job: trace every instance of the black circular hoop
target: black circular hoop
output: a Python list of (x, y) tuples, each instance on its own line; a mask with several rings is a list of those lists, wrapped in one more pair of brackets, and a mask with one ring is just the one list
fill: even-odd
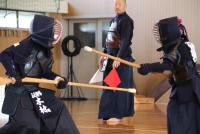
[[(79, 39), (75, 36), (68, 35), (70, 36), (65, 37), (62, 43), (62, 50), (65, 55), (71, 57), (75, 56), (79, 54), (81, 49), (81, 44)], [(75, 50), (72, 52), (68, 50), (67, 45), (70, 40), (74, 41), (74, 44)]]

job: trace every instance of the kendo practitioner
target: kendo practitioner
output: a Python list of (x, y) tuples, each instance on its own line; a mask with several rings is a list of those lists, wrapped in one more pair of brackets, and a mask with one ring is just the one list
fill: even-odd
[[(133, 30), (134, 26), (133, 21), (127, 14), (125, 10), (126, 10), (127, 4), (126, 5), (126, 0), (114, 0), (114, 8), (116, 13), (116, 17), (115, 17), (110, 21), (110, 25), (105, 43), (103, 52), (105, 53), (130, 62), (134, 62), (134, 60), (132, 56), (131, 43), (132, 45), (131, 40), (133, 36)], [(102, 119), (108, 123), (119, 123), (122, 118), (124, 117), (133, 116), (134, 112), (134, 94), (132, 93), (120, 91), (116, 91), (108, 90), (104, 89), (101, 98), (99, 108), (98, 119)], [(125, 88), (133, 88), (133, 68), (129, 66), (124, 64), (120, 64), (120, 62), (114, 60), (108, 59), (107, 61), (107, 65), (105, 68), (104, 74), (103, 78), (105, 79), (106, 77), (113, 68), (116, 69), (117, 72), (121, 81), (121, 82), (118, 86), (118, 87)], [(101, 57), (99, 61), (99, 65), (101, 66), (104, 60), (104, 57)], [(103, 82), (103, 86), (109, 86), (104, 82)]]
[(162, 72), (166, 70), (170, 71), (170, 79), (169, 81), (172, 86), (172, 90), (170, 96), (170, 100), (167, 107), (167, 128), (168, 134), (200, 134), (200, 77), (197, 71), (196, 62), (197, 58), (196, 57), (196, 53), (193, 44), (189, 41), (185, 27), (181, 23), (182, 20), (176, 17), (169, 18), (163, 19), (156, 23), (153, 27), (153, 34), (155, 38), (162, 46), (156, 50), (159, 51), (163, 51), (162, 63), (158, 62), (141, 64), (141, 68), (138, 69), (138, 73), (143, 74), (141, 75), (146, 75), (150, 72)]
[(54, 96), (55, 92), (54, 90), (39, 87), (39, 83), (23, 83), (21, 79), (25, 77), (38, 78), (44, 78), (52, 80), (57, 80), (60, 82), (55, 86), (59, 89), (65, 88), (68, 82), (66, 78), (60, 76), (52, 71), (53, 58), (51, 49), (55, 47), (51, 44), (57, 43), (62, 33), (62, 24), (58, 21), (51, 17), (38, 15), (35, 15), (31, 23), (30, 30), (30, 35), (26, 38), (2, 51), (0, 55), (0, 60), (6, 71), (6, 75), (13, 80), (12, 84), (7, 85), (5, 91), (5, 96), (2, 108), (2, 113), (9, 115), (9, 119), (8, 123), (3, 126), (0, 130), (0, 134), (80, 134), (66, 107), (64, 103), (58, 98)]

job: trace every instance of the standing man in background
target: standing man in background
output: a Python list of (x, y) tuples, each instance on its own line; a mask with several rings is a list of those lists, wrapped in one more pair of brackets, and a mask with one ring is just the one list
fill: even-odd
[[(127, 7), (126, 0), (114, 0), (114, 8), (116, 13), (116, 17), (113, 18), (110, 22), (110, 26), (108, 32), (106, 41), (104, 47), (104, 53), (117, 57), (130, 62), (134, 62), (134, 59), (132, 57), (131, 42), (133, 35), (133, 29), (134, 27), (133, 20), (127, 15), (126, 10)], [(122, 118), (124, 117), (133, 116), (134, 112), (134, 94), (127, 92), (119, 91), (105, 90), (104, 88), (101, 98), (99, 108), (99, 113), (98, 118), (101, 119), (106, 120), (108, 124), (109, 123), (119, 123)], [(120, 64), (120, 62), (111, 60), (112, 59), (108, 59), (106, 69), (105, 67), (104, 75), (104, 79), (109, 73), (112, 69), (116, 69), (117, 72), (121, 81), (121, 82), (118, 86), (118, 87), (125, 88), (133, 88), (133, 68), (130, 66), (124, 64)], [(99, 65), (103, 65), (102, 64), (104, 60), (104, 57), (102, 56), (99, 61)], [(104, 81), (102, 85), (107, 86), (107, 85)]]

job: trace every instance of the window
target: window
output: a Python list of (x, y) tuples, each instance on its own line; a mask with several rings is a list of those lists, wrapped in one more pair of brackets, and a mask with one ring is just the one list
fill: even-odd
[(0, 10), (0, 27), (16, 28), (28, 28), (30, 27), (30, 23), (33, 18), (35, 14), (44, 15), (45, 15), (44, 13), (30, 12), (20, 11), (4, 10)]
[(110, 22), (102, 22), (102, 46), (103, 48), (107, 37), (108, 30), (110, 25)]
[(0, 27), (6, 27), (17, 28), (17, 12), (15, 11), (1, 10), (0, 11)]
[(19, 11), (18, 14), (18, 22), (19, 26), (18, 24), (19, 27), (17, 28), (29, 28), (30, 27), (30, 23), (32, 19), (33, 19), (35, 14), (42, 15), (44, 15), (44, 13), (29, 12), (25, 12)]
[(79, 38), (82, 45), (82, 47), (87, 46), (94, 48), (95, 48), (95, 33), (96, 27), (94, 22), (89, 23), (89, 22), (87, 23), (74, 23), (74, 35), (78, 37)]

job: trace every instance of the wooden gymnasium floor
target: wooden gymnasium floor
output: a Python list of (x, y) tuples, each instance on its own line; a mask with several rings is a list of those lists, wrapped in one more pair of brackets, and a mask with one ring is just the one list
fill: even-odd
[[(99, 100), (88, 100), (86, 101), (64, 101), (75, 122), (76, 125), (80, 132), (80, 134), (167, 134), (166, 125), (166, 105), (144, 104), (135, 104), (135, 115), (132, 117), (127, 117), (123, 119), (122, 120), (120, 124), (114, 125), (110, 125), (102, 121), (97, 119), (98, 113)], [(1, 114), (0, 115), (0, 126), (3, 126), (7, 121), (8, 116)]]

